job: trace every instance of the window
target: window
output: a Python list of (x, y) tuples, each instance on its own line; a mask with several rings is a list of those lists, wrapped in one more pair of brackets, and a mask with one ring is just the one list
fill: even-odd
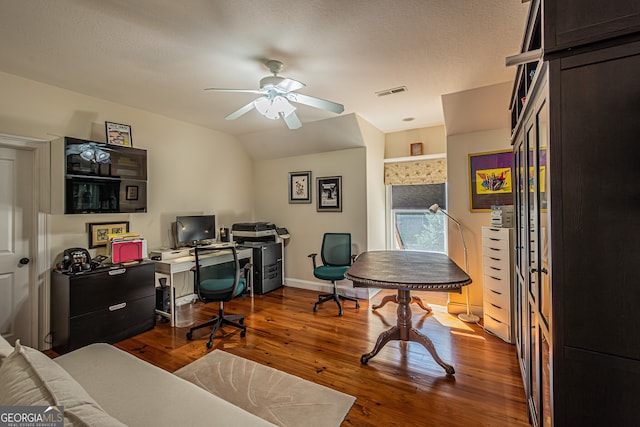
[(392, 249), (398, 249), (428, 251), (447, 253), (446, 217), (442, 215), (436, 215), (429, 212), (429, 207), (436, 202), (442, 208), (446, 207), (445, 195), (446, 191), (445, 184), (425, 184), (423, 185), (394, 185), (388, 186), (389, 211), (388, 236), (388, 247)]

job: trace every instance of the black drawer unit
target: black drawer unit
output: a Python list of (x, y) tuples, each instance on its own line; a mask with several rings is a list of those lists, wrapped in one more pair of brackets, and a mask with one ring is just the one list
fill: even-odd
[(155, 291), (154, 276), (155, 266), (153, 262), (144, 262), (139, 264), (123, 267), (117, 267), (73, 274), (61, 273), (55, 270), (52, 275), (51, 298), (51, 316), (53, 348), (57, 353), (64, 353), (95, 342), (114, 343), (153, 328), (155, 324)]
[(253, 282), (254, 292), (258, 294), (264, 294), (283, 286), (282, 263), (282, 244), (273, 242), (249, 242), (245, 241), (242, 246), (253, 248)]

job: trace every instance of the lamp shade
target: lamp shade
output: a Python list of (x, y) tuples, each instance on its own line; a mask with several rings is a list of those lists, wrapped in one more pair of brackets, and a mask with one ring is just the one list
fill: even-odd
[(278, 95), (272, 98), (265, 96), (259, 98), (254, 101), (254, 105), (257, 111), (264, 116), (273, 120), (279, 119), (281, 114), (286, 117), (293, 113), (296, 109), (286, 98)]

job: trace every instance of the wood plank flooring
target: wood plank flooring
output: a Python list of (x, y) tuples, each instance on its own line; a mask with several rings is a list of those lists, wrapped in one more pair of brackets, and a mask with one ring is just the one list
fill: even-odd
[[(441, 358), (455, 368), (456, 374), (448, 377), (421, 344), (390, 342), (366, 365), (361, 365), (359, 356), (372, 350), (379, 334), (395, 324), (397, 306), (391, 303), (374, 313), (369, 307), (394, 291), (382, 291), (370, 301), (361, 301), (361, 309), (355, 309), (352, 302), (344, 303), (344, 316), (338, 318), (335, 303), (324, 303), (315, 314), (312, 306), (318, 297), (316, 292), (287, 287), (243, 300), (238, 298), (224, 306), (228, 314), (245, 314), (248, 328), (245, 339), (236, 328), (226, 327), (214, 341), (214, 347), (357, 397), (342, 426), (528, 426), (523, 386), (516, 358), (515, 347), (487, 333), (479, 325), (469, 325), (446, 313), (443, 307), (435, 306), (433, 314), (428, 314), (412, 303), (412, 325), (431, 338)], [(168, 371), (172, 372), (206, 354), (207, 328), (194, 332), (194, 341), (187, 341), (185, 337), (188, 328), (171, 328), (165, 323), (158, 323), (155, 329), (115, 344), (120, 348)], [(198, 324), (217, 312), (217, 303), (196, 303), (194, 318)]]

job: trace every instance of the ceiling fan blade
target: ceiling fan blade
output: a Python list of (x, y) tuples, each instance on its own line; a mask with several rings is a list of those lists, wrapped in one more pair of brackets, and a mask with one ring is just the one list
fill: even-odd
[(338, 114), (344, 112), (344, 106), (341, 104), (326, 100), (297, 93), (289, 93), (285, 95), (289, 100), (303, 104), (313, 107), (322, 109), (334, 112)]
[(242, 107), (226, 116), (225, 119), (228, 120), (232, 120), (236, 119), (250, 111), (255, 108), (254, 101), (251, 101), (251, 102)]
[(203, 90), (208, 91), (228, 92), (243, 93), (247, 93), (262, 94), (265, 92), (264, 91), (256, 89), (233, 89), (213, 88), (206, 88)]
[(275, 86), (277, 90), (278, 89), (283, 92), (290, 92), (298, 90), (307, 86), (303, 83), (293, 79), (288, 78), (284, 78), (282, 81)]
[(283, 116), (285, 115), (281, 114), (288, 128), (292, 130), (300, 128), (302, 124), (299, 119), (295, 113), (294, 111), (287, 116)]

